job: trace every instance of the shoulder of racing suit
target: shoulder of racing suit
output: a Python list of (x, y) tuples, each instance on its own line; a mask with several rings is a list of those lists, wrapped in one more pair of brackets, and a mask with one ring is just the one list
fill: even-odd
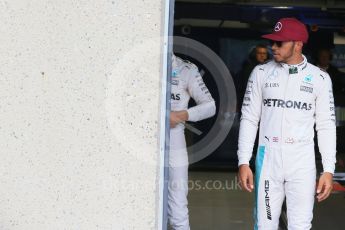
[(176, 65), (180, 74), (180, 79), (188, 84), (191, 84), (191, 82), (194, 82), (194, 78), (200, 77), (200, 75), (198, 67), (194, 64), (188, 61), (178, 57), (176, 57)]
[(272, 60), (269, 59), (267, 60), (262, 63), (258, 63), (257, 65), (263, 65), (268, 63), (272, 61)]
[(258, 72), (268, 72), (269, 69), (280, 67), (280, 64), (275, 62), (276, 61), (271, 60), (269, 61), (267, 61), (263, 63), (257, 65), (254, 69), (255, 70)]
[[(283, 68), (281, 64), (274, 61), (275, 60), (270, 60), (270, 61), (258, 65), (254, 68), (253, 73), (257, 77), (259, 81), (261, 81), (268, 77), (278, 68)], [(330, 79), (330, 77), (328, 73), (316, 66), (308, 62), (303, 72), (310, 75), (316, 80), (313, 80), (321, 83)]]
[(321, 71), (325, 73), (328, 73), (326, 71), (318, 67), (320, 71)]
[(176, 61), (177, 65), (181, 70), (185, 68), (189, 70), (198, 70), (198, 67), (194, 64), (188, 61), (176, 56)]
[(250, 81), (253, 81), (254, 79), (255, 78), (257, 82), (261, 85), (260, 82), (262, 82), (271, 75), (269, 74), (273, 72), (274, 72), (275, 69), (281, 67), (280, 64), (275, 62), (276, 61), (270, 60), (272, 61), (268, 61), (265, 63), (260, 64), (256, 66), (255, 67), (252, 72), (250, 76)]
[(331, 79), (328, 73), (324, 71), (318, 67), (310, 63), (308, 63), (306, 71), (307, 71), (307, 73), (312, 75), (315, 79), (316, 83), (317, 83), (322, 86), (323, 86), (326, 81), (330, 81), (331, 83)]

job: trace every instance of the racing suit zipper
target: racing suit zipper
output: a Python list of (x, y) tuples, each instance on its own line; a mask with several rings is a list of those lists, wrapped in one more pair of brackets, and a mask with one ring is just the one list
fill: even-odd
[[(284, 145), (285, 141), (284, 132), (284, 128), (285, 112), (286, 107), (283, 107), (281, 125), (281, 138), (280, 149), (282, 156), (282, 165), (284, 169), (284, 163), (283, 150), (282, 145)], [(290, 74), (285, 74), (286, 72), (285, 68), (284, 70), (284, 75), (287, 76), (287, 80), (286, 78), (285, 83), (284, 95), (283, 100), (286, 101), (286, 97), (288, 88), (289, 86)]]

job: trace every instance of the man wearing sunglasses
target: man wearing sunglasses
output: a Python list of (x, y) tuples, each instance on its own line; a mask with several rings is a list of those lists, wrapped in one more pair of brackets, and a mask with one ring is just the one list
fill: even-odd
[[(302, 53), (303, 45), (308, 41), (308, 33), (305, 25), (294, 18), (283, 18), (276, 23), (273, 33), (261, 36), (271, 41), (273, 56), (274, 60), (258, 66), (252, 71), (245, 94), (242, 109), (238, 149), (239, 165), (239, 176), (242, 187), (250, 192), (255, 188), (256, 203), (255, 208), (255, 229), (278, 229), (279, 218), (283, 201), (286, 196), (288, 224), (290, 230), (303, 230), (311, 228), (315, 192), (319, 202), (327, 198), (332, 190), (332, 179), (335, 167), (336, 139), (336, 131), (332, 85), (329, 75), (315, 66), (307, 62), (306, 58)], [(323, 172), (315, 191), (316, 174), (314, 150), (314, 126), (315, 122), (317, 132), (319, 148), (322, 156)], [(259, 121), (260, 122), (259, 143), (256, 159), (255, 187), (253, 183), (253, 175), (249, 165)]]

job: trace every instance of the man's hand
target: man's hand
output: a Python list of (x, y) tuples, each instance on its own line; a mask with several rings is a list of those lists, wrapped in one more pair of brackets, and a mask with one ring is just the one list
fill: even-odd
[(174, 111), (170, 112), (170, 127), (173, 128), (179, 123), (183, 122), (188, 120), (188, 112), (185, 110), (181, 111)]
[(318, 202), (320, 202), (326, 199), (330, 194), (333, 188), (333, 175), (330, 173), (326, 172), (322, 174), (319, 180), (319, 182), (317, 188), (317, 198)]
[(243, 164), (239, 166), (239, 171), (238, 175), (242, 189), (244, 189), (249, 192), (252, 192), (254, 188), (253, 181), (253, 175), (251, 170), (248, 164)]

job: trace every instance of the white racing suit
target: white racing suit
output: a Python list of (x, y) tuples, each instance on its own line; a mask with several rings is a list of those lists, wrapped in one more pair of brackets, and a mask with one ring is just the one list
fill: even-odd
[(336, 129), (332, 85), (329, 75), (307, 61), (303, 55), (304, 61), (297, 65), (288, 65), (272, 61), (255, 67), (248, 82), (242, 107), (242, 114), (240, 126), (238, 155), (240, 164), (249, 164), (257, 131), (259, 121), (260, 121), (259, 138), (259, 144), (256, 158), (255, 189), (256, 202), (254, 211), (255, 229), (267, 230), (278, 229), (279, 218), (283, 201), (286, 195), (288, 224), (289, 230), (303, 230), (310, 229), (313, 215), (313, 208), (315, 192), (316, 172), (314, 150), (314, 123), (316, 127), (319, 148), (321, 153), (324, 172), (334, 173), (336, 146)]
[[(188, 121), (198, 121), (213, 116), (215, 113), (215, 102), (208, 90), (201, 77), (197, 67), (193, 64), (183, 60), (173, 55), (172, 62), (171, 97), (171, 111), (177, 111), (188, 110)], [(168, 216), (170, 224), (174, 230), (186, 230), (190, 229), (189, 225), (188, 204), (187, 198), (188, 190), (188, 157), (186, 148), (186, 144), (184, 132), (184, 125), (180, 123), (170, 130), (170, 142), (169, 165), (169, 176), (168, 199)], [(191, 97), (194, 99), (197, 105), (188, 109), (188, 103)]]

